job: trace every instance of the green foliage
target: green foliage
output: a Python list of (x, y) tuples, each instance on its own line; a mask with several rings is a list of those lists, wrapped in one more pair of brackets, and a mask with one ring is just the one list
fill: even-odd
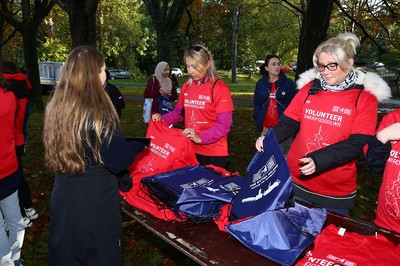
[(43, 22), (39, 30), (38, 49), (38, 57), (39, 61), (48, 61), (61, 62), (65, 60), (71, 48), (71, 43), (72, 43), (70, 34), (68, 14), (57, 5), (55, 5), (46, 18)]
[(389, 69), (400, 71), (400, 51), (396, 50), (394, 51), (390, 51), (383, 55), (382, 57), (382, 61), (385, 62), (385, 66), (388, 70)]
[(146, 49), (146, 42), (149, 38), (149, 32), (144, 30), (140, 26), (143, 21), (148, 20), (142, 13), (139, 1), (117, 0), (106, 0), (100, 2), (98, 9), (98, 42), (104, 55), (107, 58), (106, 62), (109, 67), (120, 68), (127, 69), (136, 76), (140, 75), (140, 71), (138, 67), (138, 60), (136, 56), (137, 54)]
[(298, 16), (281, 4), (273, 4), (268, 2), (262, 2), (255, 0), (248, 0), (242, 5), (239, 30), (239, 45), (238, 49), (241, 53), (240, 58), (244, 64), (246, 60), (251, 60), (253, 66), (256, 60), (263, 59), (269, 54), (278, 54), (281, 58), (283, 65), (291, 65), (297, 57), (298, 42), (298, 38), (300, 31)]

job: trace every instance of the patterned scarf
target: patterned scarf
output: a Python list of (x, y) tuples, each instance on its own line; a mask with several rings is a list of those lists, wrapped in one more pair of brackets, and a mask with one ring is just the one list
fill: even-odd
[(321, 84), (321, 88), (324, 90), (335, 91), (337, 92), (352, 88), (355, 86), (355, 83), (358, 77), (357, 73), (353, 70), (349, 72), (344, 81), (337, 85), (328, 85), (322, 76), (319, 73), (319, 79)]

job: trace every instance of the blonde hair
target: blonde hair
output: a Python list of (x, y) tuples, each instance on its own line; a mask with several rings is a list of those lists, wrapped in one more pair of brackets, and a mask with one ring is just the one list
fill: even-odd
[(118, 116), (109, 97), (106, 93), (100, 78), (101, 70), (105, 63), (102, 54), (93, 47), (89, 46), (78, 46), (71, 51), (66, 61), (61, 74), (60, 81), (54, 92), (45, 110), (44, 128), (43, 139), (45, 151), (45, 158), (48, 168), (53, 171), (58, 173), (73, 174), (81, 174), (85, 172), (87, 154), (92, 154), (96, 163), (103, 165), (103, 161), (101, 157), (101, 147), (106, 141), (110, 141), (119, 124)]
[(353, 33), (347, 32), (348, 33), (343, 33), (329, 39), (318, 46), (314, 53), (313, 58), (313, 66), (317, 69), (318, 58), (320, 53), (323, 52), (330, 54), (335, 60), (339, 67), (344, 71), (348, 71), (352, 70), (354, 65), (348, 59), (355, 59), (356, 50), (360, 43), (359, 39)]
[[(200, 44), (194, 44), (196, 45), (189, 46), (184, 53), (183, 60), (185, 63), (188, 58), (195, 62), (194, 63), (193, 68), (198, 69), (200, 64), (201, 65), (206, 65), (210, 62), (210, 66), (207, 70), (207, 75), (209, 79), (213, 82), (218, 78), (216, 69), (214, 61), (211, 52), (204, 46)], [(188, 85), (192, 83), (192, 80), (191, 77), (188, 81)]]

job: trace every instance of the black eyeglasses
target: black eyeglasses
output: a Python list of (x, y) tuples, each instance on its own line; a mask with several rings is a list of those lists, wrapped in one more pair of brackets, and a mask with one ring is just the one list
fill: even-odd
[(325, 65), (317, 63), (317, 67), (319, 72), (323, 72), (325, 69), (326, 67), (329, 71), (333, 71), (337, 70), (338, 64), (339, 63), (330, 63)]

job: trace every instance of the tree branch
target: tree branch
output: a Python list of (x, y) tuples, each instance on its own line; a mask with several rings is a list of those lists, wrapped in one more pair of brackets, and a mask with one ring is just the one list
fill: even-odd
[(356, 25), (357, 25), (364, 34), (376, 45), (381, 52), (385, 51), (384, 50), (376, 40), (370, 35), (362, 24), (361, 24), (356, 20), (349, 14), (344, 9), (341, 4), (338, 0), (334, 0), (335, 3), (341, 12)]

